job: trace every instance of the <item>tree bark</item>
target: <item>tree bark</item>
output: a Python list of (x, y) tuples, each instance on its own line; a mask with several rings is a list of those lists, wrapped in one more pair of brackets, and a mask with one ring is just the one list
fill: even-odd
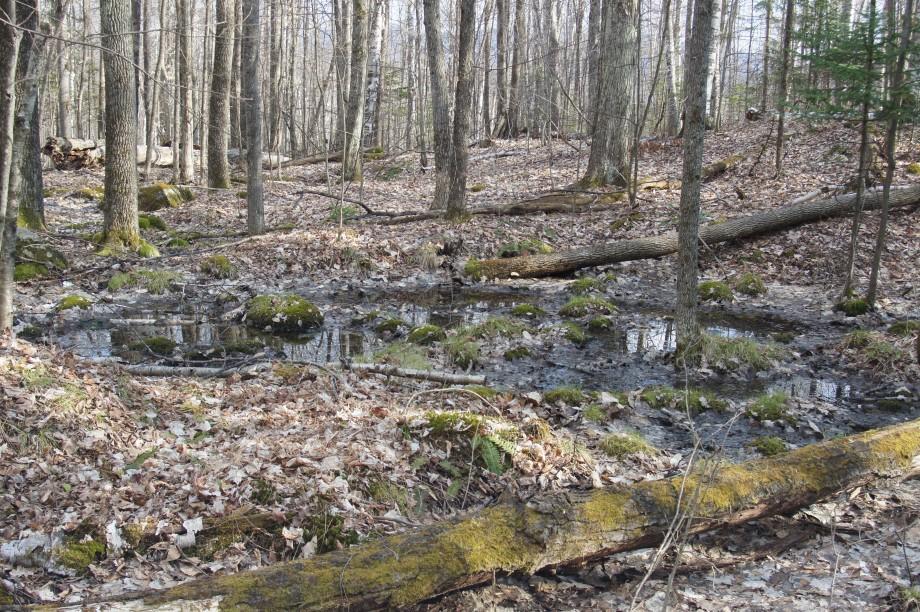
[(381, 57), (384, 14), (384, 0), (373, 1), (372, 14), (369, 27), (365, 107), (364, 112), (363, 146), (373, 147), (377, 143), (379, 126), (377, 124), (380, 100), (379, 96), (381, 85), (382, 71)]
[(15, 162), (14, 155), (14, 140), (17, 93), (16, 83), (18, 58), (23, 32), (16, 26), (18, 15), (16, 0), (1, 0), (0, 5), (0, 86), (0, 334), (4, 333), (12, 327), (12, 297), (14, 289), (13, 275), (17, 222), (17, 206), (9, 188)]
[(260, 77), (261, 71), (260, 53), (261, 37), (260, 0), (243, 0), (242, 5), (243, 22), (241, 47), (241, 76), (243, 96), (245, 100), (248, 181), (247, 186), (247, 226), (250, 236), (264, 233), (264, 215), (262, 169), (262, 106)]
[(449, 190), (447, 202), (446, 219), (459, 222), (464, 216), (466, 207), (466, 189), (469, 154), (468, 142), (472, 110), (472, 91), (473, 87), (472, 58), (475, 31), (475, 0), (460, 0), (459, 9), (459, 35), (457, 55), (457, 77), (454, 110), (451, 159), (449, 174)]
[(336, 81), (337, 85), (336, 100), (336, 133), (333, 148), (341, 149), (345, 146), (346, 127), (345, 129), (346, 109), (350, 98), (349, 94), (351, 55), (351, 23), (349, 6), (352, 0), (332, 0), (333, 4), (335, 28), (335, 45), (334, 50), (336, 65)]
[(542, 569), (564, 567), (658, 544), (679, 515), (689, 516), (688, 535), (721, 529), (772, 515), (787, 513), (880, 478), (913, 476), (920, 472), (920, 420), (807, 446), (769, 458), (719, 467), (694, 468), (689, 474), (627, 486), (614, 486), (585, 491), (569, 490), (528, 500), (500, 503), (464, 517), (373, 540), (348, 549), (232, 575), (206, 577), (162, 591), (149, 591), (123, 596), (122, 601), (132, 599), (131, 610), (174, 610), (179, 602), (186, 609), (284, 610), (393, 609), (458, 589), (492, 581), (497, 573), (531, 574)]
[(212, 124), (208, 132), (208, 185), (213, 188), (230, 188), (230, 170), (227, 156), (230, 114), (229, 101), (234, 28), (232, 0), (216, 0), (214, 57), (210, 96), (210, 120)]
[(777, 177), (783, 173), (784, 144), (785, 134), (785, 119), (787, 100), (787, 95), (791, 57), (791, 50), (794, 21), (795, 0), (786, 0), (782, 56), (779, 79), (779, 90), (777, 96), (777, 109), (778, 113), (776, 146), (775, 153), (775, 165)]
[(586, 172), (582, 182), (583, 186), (626, 185), (629, 174), (629, 149), (635, 126), (635, 107), (633, 102), (636, 81), (637, 43), (636, 16), (638, 8), (637, 0), (618, 0), (605, 3), (603, 11), (603, 22), (599, 34), (602, 50), (599, 65), (597, 94), (593, 111), (593, 128), (591, 149)]
[(559, 24), (561, 7), (558, 0), (544, 0), (542, 9), (544, 32), (544, 54), (543, 58), (544, 68), (543, 82), (546, 112), (545, 117), (545, 123), (549, 132), (557, 131), (561, 132), (560, 95), (559, 60), (560, 43), (559, 38)]
[(452, 144), (449, 93), (449, 86), (441, 40), (442, 25), (440, 17), (439, 0), (423, 0), (425, 34), (430, 80), (435, 164), (435, 185), (434, 198), (431, 206), (433, 210), (446, 210), (450, 184), (450, 166), (453, 155)]
[(497, 0), (496, 5), (497, 20), (496, 37), (497, 54), (496, 73), (496, 114), (495, 129), (496, 135), (507, 122), (508, 104), (507, 58), (508, 54), (507, 44), (508, 38), (510, 0)]
[(105, 72), (105, 136), (106, 150), (104, 212), (104, 242), (113, 249), (127, 248), (136, 249), (142, 244), (138, 226), (137, 128), (135, 73), (131, 60), (133, 56), (132, 15), (131, 0), (102, 0), (100, 9), (102, 28), (102, 41), (106, 51), (103, 56)]
[(177, 23), (177, 48), (179, 123), (174, 137), (178, 139), (179, 145), (175, 182), (180, 183), (189, 183), (193, 181), (194, 175), (194, 140), (192, 120), (193, 107), (192, 92), (192, 39), (188, 0), (175, 0), (175, 4)]
[(524, 0), (515, 0), (514, 31), (514, 41), (509, 92), (509, 99), (507, 129), (503, 131), (503, 136), (514, 138), (520, 135), (521, 129), (521, 102), (522, 98), (521, 83), (521, 74), (525, 57), (525, 50), (526, 20)]
[[(661, 257), (675, 253), (678, 249), (677, 233), (671, 232), (663, 235), (619, 241), (552, 254), (476, 261), (471, 261), (467, 269), (470, 275), (481, 278), (540, 277), (569, 273), (582, 268), (633, 260)], [(699, 239), (708, 245), (760, 235), (793, 227), (803, 224), (850, 213), (855, 210), (856, 194), (849, 194), (754, 214), (700, 227)], [(890, 208), (913, 206), (920, 204), (920, 186), (891, 189)], [(879, 208), (881, 201), (881, 191), (871, 189), (865, 196), (864, 210)]]
[(367, 45), (369, 18), (367, 0), (352, 0), (352, 44), (348, 106), (346, 115), (345, 136), (342, 175), (344, 181), (360, 181), (362, 177), (362, 135), (364, 123), (364, 112), (367, 71)]

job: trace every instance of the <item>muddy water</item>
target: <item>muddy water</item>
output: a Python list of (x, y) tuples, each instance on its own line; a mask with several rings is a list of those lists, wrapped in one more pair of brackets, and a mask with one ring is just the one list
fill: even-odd
[[(622, 304), (611, 329), (589, 333), (589, 342), (580, 349), (553, 331), (564, 319), (554, 314), (570, 296), (563, 292), (539, 294), (522, 290), (467, 291), (444, 288), (413, 292), (345, 293), (330, 297), (307, 295), (327, 314), (323, 329), (294, 337), (268, 334), (252, 330), (233, 318), (226, 320), (225, 308), (189, 309), (165, 302), (120, 308), (116, 314), (89, 311), (51, 327), (47, 339), (80, 355), (183, 365), (226, 365), (267, 357), (293, 361), (338, 362), (343, 359), (370, 361), (375, 352), (400, 339), (414, 326), (430, 323), (449, 328), (475, 324), (495, 316), (511, 316), (512, 307), (525, 302), (541, 307), (548, 315), (528, 322), (534, 328), (527, 338), (484, 341), (482, 365), (476, 369), (494, 386), (529, 391), (574, 384), (590, 390), (628, 391), (652, 385), (706, 386), (743, 407), (745, 399), (762, 391), (783, 390), (807, 408), (797, 427), (764, 427), (745, 418), (725, 429), (726, 415), (705, 413), (697, 418), (698, 433), (710, 436), (710, 445), (742, 448), (756, 435), (781, 435), (790, 442), (805, 443), (817, 437), (850, 432), (902, 420), (910, 415), (874, 408), (870, 395), (891, 396), (892, 389), (877, 389), (865, 381), (841, 375), (831, 364), (794, 359), (781, 370), (755, 376), (708, 376), (696, 380), (677, 377), (666, 355), (675, 347), (673, 323), (666, 310)], [(820, 333), (788, 322), (720, 314), (703, 315), (703, 323), (708, 333), (766, 341), (780, 333), (794, 337), (792, 352), (805, 354), (822, 339)], [(623, 423), (644, 433), (653, 443), (673, 448), (686, 447), (691, 437), (680, 416), (634, 406)], [(155, 336), (165, 336), (177, 344), (169, 355), (157, 355), (131, 344)], [(533, 355), (509, 362), (503, 358), (504, 350), (525, 343)], [(378, 333), (375, 326), (387, 318), (399, 318), (406, 324), (395, 333)], [(553, 415), (564, 424), (578, 421), (577, 410)], [(258, 357), (229, 350), (246, 344), (257, 347)], [(434, 367), (447, 369), (436, 348), (432, 349)], [(915, 397), (904, 405), (909, 412), (920, 410)]]

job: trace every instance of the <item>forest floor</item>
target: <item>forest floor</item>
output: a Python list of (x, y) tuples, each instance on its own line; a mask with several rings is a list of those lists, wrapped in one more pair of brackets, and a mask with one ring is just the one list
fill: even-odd
[[(54, 558), (10, 563), (11, 546), (0, 550), (0, 586), (26, 598), (68, 602), (150, 587), (161, 588), (202, 575), (242, 570), (314, 554), (474, 509), (505, 495), (528, 497), (541, 491), (623, 484), (680, 473), (697, 443), (708, 455), (746, 461), (774, 446), (793, 446), (914, 418), (920, 413), (920, 372), (913, 342), (920, 313), (920, 233), (916, 207), (892, 211), (878, 311), (852, 318), (836, 311), (849, 241), (850, 218), (831, 219), (759, 238), (703, 249), (701, 277), (733, 285), (748, 272), (763, 278), (767, 293), (704, 303), (703, 325), (715, 336), (755, 342), (744, 355), (713, 356), (699, 372), (674, 373), (670, 311), (676, 277), (673, 257), (617, 264), (567, 278), (476, 283), (462, 276), (463, 261), (524, 247), (570, 248), (661, 233), (676, 228), (679, 189), (642, 192), (633, 210), (624, 201), (587, 213), (476, 217), (455, 228), (434, 220), (387, 226), (357, 207), (304, 191), (336, 192), (334, 163), (277, 170), (266, 184), (267, 235), (246, 239), (245, 199), (237, 192), (196, 189), (194, 201), (155, 213), (166, 227), (145, 232), (161, 257), (117, 260), (97, 255), (89, 238), (103, 220), (92, 188), (102, 187), (102, 170), (45, 173), (49, 242), (67, 256), (69, 269), (17, 284), (18, 334), (33, 341), (5, 341), (0, 359), (0, 542), (46, 536), (60, 541)], [(558, 574), (501, 578), (491, 586), (447, 596), (420, 609), (625, 609), (647, 571), (651, 572), (636, 600), (640, 609), (659, 610), (670, 593), (677, 609), (880, 609), (898, 605), (900, 590), (915, 583), (920, 562), (920, 484), (910, 481), (867, 486), (796, 514), (690, 540), (669, 586), (668, 566), (649, 568), (653, 551), (643, 550)], [(707, 162), (744, 151), (745, 161), (703, 186), (703, 218), (714, 221), (778, 207), (804, 194), (845, 184), (855, 165), (857, 132), (838, 126), (794, 125), (782, 178), (774, 177), (765, 145), (771, 126), (763, 121), (707, 138)], [(586, 144), (520, 140), (470, 152), (489, 157), (471, 163), (469, 206), (505, 204), (573, 183), (585, 168)], [(424, 211), (433, 193), (433, 175), (422, 171), (415, 154), (368, 161), (363, 184), (344, 193), (377, 211)], [(253, 329), (240, 319), (253, 295), (291, 293), (309, 298), (325, 313), (325, 324), (315, 332), (287, 336)], [(374, 361), (412, 368), (483, 374), (487, 385), (447, 390), (436, 384), (335, 369), (342, 362)], [(146, 377), (129, 374), (116, 363), (237, 367), (272, 362), (271, 369), (219, 378)], [(680, 174), (680, 143), (648, 141), (638, 175), (676, 180)], [(435, 411), (483, 413), (494, 427), (513, 427), (516, 440), (506, 447)], [(897, 185), (917, 182), (907, 167), (920, 161), (917, 136), (907, 133), (898, 155)], [(865, 286), (878, 215), (870, 212), (859, 235), (859, 284)], [(447, 336), (427, 346), (407, 342), (411, 329), (437, 323)], [(566, 317), (564, 306), (581, 292), (591, 298), (595, 312)], [(702, 388), (689, 412), (677, 389)], [(255, 526), (225, 518), (271, 517)], [(76, 308), (60, 308), (73, 295), (85, 298)], [(767, 358), (750, 366), (751, 352)]]

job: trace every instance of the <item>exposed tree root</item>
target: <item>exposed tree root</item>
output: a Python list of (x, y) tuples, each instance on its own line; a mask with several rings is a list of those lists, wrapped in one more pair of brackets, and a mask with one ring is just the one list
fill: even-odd
[[(502, 259), (472, 260), (467, 264), (465, 273), (476, 278), (542, 277), (568, 273), (583, 268), (620, 262), (666, 256), (677, 251), (677, 233), (670, 232), (663, 235), (619, 241), (562, 252)], [(820, 200), (803, 202), (718, 223), (711, 223), (700, 228), (700, 241), (709, 245), (768, 233), (852, 212), (857, 196), (851, 193)], [(892, 188), (889, 205), (893, 208), (920, 204), (920, 186)], [(864, 210), (870, 210), (881, 205), (882, 190), (866, 191)]]
[(588, 491), (571, 490), (523, 502), (501, 503), (464, 518), (442, 522), (405, 533), (374, 539), (345, 550), (232, 575), (207, 577), (162, 591), (137, 593), (119, 601), (120, 609), (143, 610), (191, 609), (226, 610), (308, 609), (312, 610), (389, 608), (414, 603), (436, 595), (492, 580), (496, 572), (532, 573), (542, 568), (570, 565), (652, 545), (661, 540), (677, 511), (693, 517), (688, 533), (699, 533), (797, 509), (880, 477), (914, 475), (920, 471), (920, 420), (812, 445), (773, 457), (736, 465), (710, 466), (685, 476)]

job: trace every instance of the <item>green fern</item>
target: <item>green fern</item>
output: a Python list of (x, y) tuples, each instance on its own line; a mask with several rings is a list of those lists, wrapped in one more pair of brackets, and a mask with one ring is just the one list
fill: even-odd
[(505, 466), (503, 453), (495, 443), (489, 438), (474, 438), (474, 445), (479, 447), (480, 454), (488, 470), (494, 474), (499, 475), (503, 474), (505, 470)]
[(509, 456), (514, 456), (517, 452), (517, 444), (513, 441), (501, 436), (500, 432), (486, 435), (485, 438), (499, 449)]

